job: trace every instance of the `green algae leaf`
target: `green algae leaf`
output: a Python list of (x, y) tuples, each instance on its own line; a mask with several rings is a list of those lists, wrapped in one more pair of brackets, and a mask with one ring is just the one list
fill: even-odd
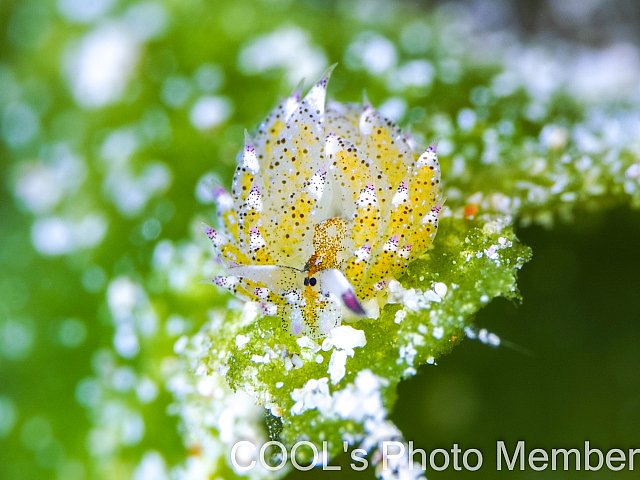
[[(2, 203), (1, 304), (8, 389), (0, 399), (13, 418), (24, 419), (41, 408), (42, 381), (24, 383), (25, 373), (44, 371), (76, 396), (52, 394), (43, 415), (51, 420), (55, 448), (63, 444), (65, 455), (55, 473), (62, 478), (187, 478), (242, 478), (228, 460), (236, 441), (247, 438), (258, 446), (276, 438), (289, 446), (305, 438), (332, 454), (343, 451), (342, 441), (374, 451), (381, 440), (403, 436), (386, 418), (395, 402), (397, 383), (475, 333), (469, 327), (477, 311), (498, 295), (518, 300), (515, 274), (531, 253), (513, 237), (513, 227), (535, 223), (551, 226), (556, 218), (569, 220), (577, 209), (603, 210), (622, 203), (640, 206), (640, 153), (635, 62), (619, 64), (617, 51), (560, 42), (527, 42), (510, 33), (501, 40), (475, 21), (469, 7), (445, 5), (431, 12), (392, 2), (380, 2), (364, 16), (361, 2), (327, 2), (327, 6), (284, 1), (152, 2), (103, 2), (102, 13), (82, 21), (68, 8), (73, 2), (47, 0), (34, 18), (27, 1), (7, 9), (8, 54), (0, 66), (3, 178), (12, 199)], [(262, 316), (256, 304), (244, 304), (198, 281), (219, 273), (199, 225), (213, 216), (192, 188), (204, 168), (213, 168), (218, 178), (230, 178), (245, 127), (255, 125), (280, 93), (288, 92), (303, 77), (314, 78), (332, 61), (341, 61), (332, 89), (339, 99), (354, 101), (364, 87), (382, 111), (413, 130), (418, 144), (438, 137), (445, 199), (434, 244), (388, 287), (390, 300), (377, 319), (352, 322), (325, 339), (299, 339), (284, 332), (282, 318)], [(11, 421), (2, 463), (13, 468), (16, 476), (42, 477), (51, 468), (20, 441), (20, 423)], [(59, 342), (49, 340), (60, 318), (80, 318), (88, 332), (84, 346), (61, 355)], [(33, 18), (43, 20), (36, 43), (19, 41), (19, 24), (34, 32)], [(282, 474), (258, 467), (250, 475), (257, 479)], [(85, 408), (91, 425), (68, 420), (80, 418)], [(495, 345), (500, 339), (490, 335), (484, 341)], [(586, 75), (579, 65), (595, 65)]]
[[(252, 137), (245, 132), (245, 145), (239, 156), (230, 194), (216, 183), (209, 188), (218, 210), (218, 230), (204, 225), (223, 274), (211, 277), (206, 281), (230, 291), (241, 301), (238, 308), (221, 313), (199, 333), (189, 352), (189, 363), (198, 375), (223, 375), (231, 389), (244, 392), (270, 412), (269, 436), (292, 448), (299, 441), (310, 442), (330, 456), (349, 446), (359, 445), (367, 451), (380, 450), (380, 442), (401, 438), (401, 433), (386, 418), (394, 403), (396, 386), (402, 378), (416, 373), (418, 365), (432, 363), (463, 337), (477, 310), (496, 296), (517, 297), (516, 273), (531, 254), (514, 238), (510, 217), (463, 211), (462, 215), (444, 206), (440, 168), (434, 143), (420, 154), (412, 140), (365, 99), (363, 105), (325, 102), (331, 66), (303, 98), (298, 89), (270, 113)], [(409, 467), (408, 456), (392, 468), (399, 471)], [(444, 232), (436, 237), (440, 221)]]
[(418, 366), (435, 362), (439, 356), (448, 353), (465, 335), (464, 331), (473, 321), (475, 314), (497, 295), (519, 300), (516, 286), (517, 272), (531, 256), (530, 249), (520, 244), (506, 218), (496, 216), (471, 219), (449, 217), (445, 208), (438, 236), (428, 253), (413, 263), (401, 280), (390, 285), (389, 302), (377, 320), (366, 319), (340, 327), (324, 340), (315, 341), (306, 337), (293, 337), (282, 328), (281, 319), (257, 315), (255, 305), (247, 304), (242, 311), (226, 312), (224, 321), (210, 324), (198, 334), (208, 347), (192, 360), (197, 371), (223, 374), (231, 388), (244, 391), (270, 411), (272, 436), (290, 448), (300, 440), (312, 441), (320, 450), (325, 442), (325, 448), (332, 456), (343, 450), (343, 441), (375, 449), (380, 441), (398, 438), (402, 435), (385, 418), (395, 402), (397, 385), (404, 377), (415, 374)]

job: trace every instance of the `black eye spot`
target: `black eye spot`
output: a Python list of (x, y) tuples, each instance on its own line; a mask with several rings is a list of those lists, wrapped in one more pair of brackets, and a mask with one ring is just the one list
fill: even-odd
[(307, 277), (305, 277), (303, 283), (304, 283), (304, 287), (305, 286), (309, 285), (309, 278)]
[(317, 282), (316, 278), (312, 277), (309, 279), (309, 283), (311, 287), (315, 286)]

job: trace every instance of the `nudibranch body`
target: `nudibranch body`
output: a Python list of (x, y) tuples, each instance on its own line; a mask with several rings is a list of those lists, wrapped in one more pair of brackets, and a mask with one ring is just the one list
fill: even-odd
[(240, 299), (259, 302), (263, 314), (281, 316), (289, 333), (317, 338), (324, 336), (347, 316), (377, 317), (379, 308), (384, 302), (387, 283), (399, 277), (411, 261), (425, 252), (435, 237), (441, 201), (440, 170), (434, 144), (420, 155), (414, 154), (407, 138), (393, 122), (385, 118), (366, 101), (363, 105), (324, 102), (331, 67), (303, 99), (298, 90), (276, 107), (260, 126), (253, 138), (245, 133), (245, 143), (234, 177), (231, 195), (219, 186), (214, 188), (221, 232), (205, 225), (205, 230), (225, 268), (227, 275), (210, 278), (209, 282), (229, 290)]

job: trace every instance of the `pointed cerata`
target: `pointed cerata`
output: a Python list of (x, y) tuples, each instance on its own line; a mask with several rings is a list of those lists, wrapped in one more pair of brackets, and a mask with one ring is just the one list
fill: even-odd
[(375, 318), (386, 300), (386, 285), (403, 274), (408, 264), (426, 251), (435, 237), (441, 202), (440, 169), (434, 144), (421, 154), (414, 153), (406, 135), (365, 100), (363, 105), (326, 102), (327, 83), (334, 67), (330, 67), (303, 99), (299, 89), (279, 104), (260, 125), (253, 137), (245, 132), (245, 143), (234, 175), (231, 193), (218, 186), (214, 187), (214, 197), (217, 203), (219, 232), (205, 225), (205, 231), (226, 271), (226, 275), (210, 278), (208, 282), (227, 289), (242, 300), (258, 302), (263, 314), (282, 317), (285, 329), (295, 336), (324, 337), (344, 319)]

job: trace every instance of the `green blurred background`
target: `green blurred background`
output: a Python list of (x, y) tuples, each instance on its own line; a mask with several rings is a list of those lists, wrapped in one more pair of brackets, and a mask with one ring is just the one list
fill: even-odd
[[(567, 43), (599, 48), (624, 44), (635, 51), (628, 62), (634, 67), (640, 10), (635, 2), (484, 1), (460, 2), (304, 1), (271, 0), (217, 1), (32, 0), (0, 2), (0, 134), (0, 479), (146, 478), (136, 468), (144, 451), (158, 451), (169, 468), (185, 458), (176, 417), (165, 413), (172, 399), (159, 382), (154, 359), (171, 357), (176, 336), (195, 331), (204, 320), (204, 307), (225, 300), (197, 284), (202, 260), (182, 251), (181, 264), (163, 277), (152, 266), (162, 240), (179, 247), (215, 210), (195, 185), (209, 171), (228, 185), (246, 128), (253, 129), (273, 105), (306, 76), (307, 86), (329, 63), (341, 62), (331, 81), (330, 94), (341, 101), (359, 101), (364, 88), (374, 104), (413, 130), (419, 142), (434, 135), (434, 114), (452, 117), (473, 103), (472, 92), (502, 69), (500, 48), (486, 40), (484, 58), (469, 59), (466, 43), (480, 33), (512, 36), (536, 49)], [(526, 440), (528, 448), (580, 448), (586, 439), (599, 449), (640, 447), (640, 275), (639, 271), (640, 217), (636, 211), (622, 209), (578, 212), (575, 221), (548, 228), (529, 227), (518, 230), (521, 241), (533, 248), (534, 258), (519, 274), (523, 305), (495, 300), (477, 316), (476, 326), (497, 333), (505, 342), (497, 349), (469, 340), (401, 385), (392, 419), (419, 448), (480, 448), (486, 459), (479, 472), (427, 472), (428, 478), (639, 478), (636, 472), (494, 472), (496, 442)], [(90, 380), (110, 362), (116, 351), (128, 367), (119, 369), (110, 394), (140, 401), (117, 440), (104, 440), (96, 384)], [(140, 346), (127, 335), (129, 318), (117, 320), (118, 309), (109, 302), (109, 289), (119, 277), (133, 279), (153, 301), (153, 315), (141, 307)], [(293, 472), (290, 478), (373, 478), (372, 470), (356, 475), (343, 463), (343, 472)], [(583, 99), (569, 91), (570, 102), (554, 106), (568, 124), (580, 118)], [(552, 108), (546, 116), (517, 128), (523, 139), (536, 138), (546, 120), (554, 119)], [(411, 82), (392, 75), (394, 66), (416, 60)], [(524, 101), (517, 94), (494, 107), (496, 111)], [(361, 45), (375, 45), (369, 58)], [(626, 100), (606, 99), (608, 108)]]

